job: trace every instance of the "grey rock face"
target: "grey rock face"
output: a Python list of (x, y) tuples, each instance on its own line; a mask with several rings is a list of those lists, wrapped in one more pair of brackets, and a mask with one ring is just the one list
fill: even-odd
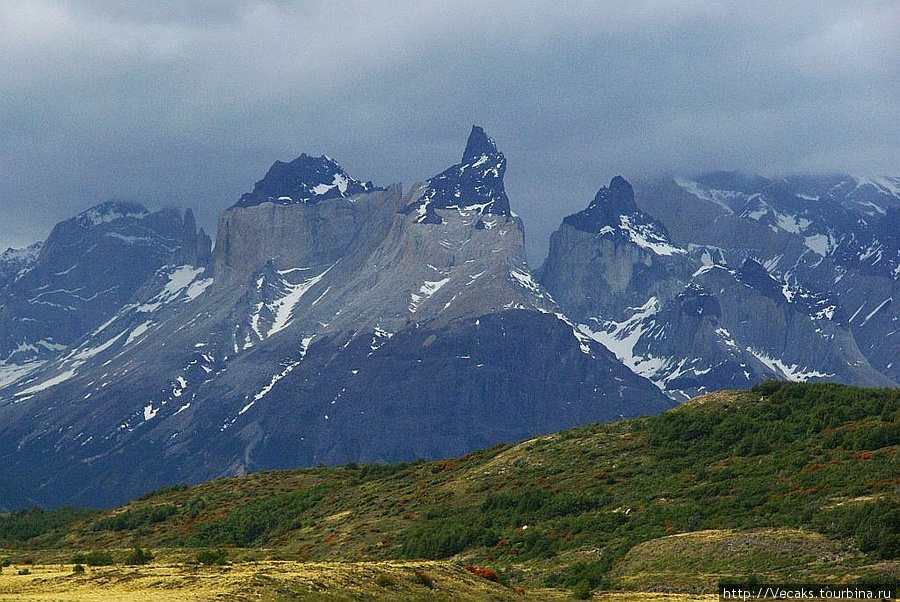
[(235, 207), (220, 215), (216, 247), (213, 253), (213, 272), (216, 276), (216, 286), (246, 285), (251, 274), (270, 260), (282, 267), (330, 265), (343, 256), (354, 244), (367, 237), (365, 230), (371, 228), (376, 239), (387, 221), (393, 219), (392, 200), (396, 201), (402, 193), (398, 185), (386, 190), (360, 195), (351, 199), (335, 198), (326, 203), (282, 205), (267, 203), (251, 207)]

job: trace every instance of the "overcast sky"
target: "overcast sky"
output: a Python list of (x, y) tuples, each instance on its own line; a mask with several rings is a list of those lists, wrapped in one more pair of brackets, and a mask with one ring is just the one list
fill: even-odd
[(0, 246), (20, 246), (46, 237), (54, 223), (110, 198), (137, 199), (154, 206), (192, 206), (205, 226), (261, 178), (274, 159), (289, 160), (302, 153), (334, 156), (353, 177), (383, 184), (424, 180), (459, 160), (471, 125), (482, 125), (508, 158), (506, 185), (513, 209), (525, 219), (530, 255), (535, 267), (546, 253), (547, 237), (564, 216), (585, 207), (599, 187), (617, 173), (631, 179), (729, 169), (768, 174), (836, 171), (877, 175), (900, 175), (900, 1), (748, 1), (496, 2), (400, 2), (163, 0), (1, 0), (0, 11)]

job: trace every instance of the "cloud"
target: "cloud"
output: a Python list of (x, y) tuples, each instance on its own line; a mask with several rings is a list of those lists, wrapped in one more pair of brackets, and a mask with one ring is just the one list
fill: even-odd
[(738, 169), (768, 173), (842, 171), (898, 174), (900, 15), (894, 2), (703, 2), (642, 1), (597, 3), (482, 2), (427, 3), (208, 1), (11, 1), (0, 4), (0, 79), (5, 83), (0, 108), (10, 126), (0, 131), (0, 202), (10, 219), (0, 230), (0, 242), (23, 244), (45, 236), (54, 222), (109, 197), (136, 197), (157, 204), (192, 205), (208, 226), (277, 159), (288, 160), (302, 152), (335, 156), (354, 176), (382, 183), (425, 179), (458, 160), (469, 126), (481, 123), (508, 156), (507, 186), (515, 210), (526, 220), (531, 258), (543, 257), (547, 236), (566, 214), (584, 207), (598, 187), (619, 172), (632, 179), (716, 169)]

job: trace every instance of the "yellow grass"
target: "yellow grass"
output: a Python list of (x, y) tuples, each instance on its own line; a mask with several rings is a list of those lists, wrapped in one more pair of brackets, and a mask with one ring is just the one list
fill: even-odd
[[(84, 574), (73, 573), (71, 565), (30, 565), (28, 575), (18, 575), (19, 566), (6, 567), (0, 575), (0, 601), (51, 602), (82, 602), (119, 601), (123, 602), (241, 600), (536, 600), (564, 600), (570, 593), (560, 590), (533, 590), (522, 593), (473, 575), (449, 563), (427, 562), (319, 562), (263, 561), (237, 563), (223, 567), (210, 567), (181, 564), (154, 564), (138, 567), (87, 567)], [(430, 587), (423, 583), (422, 574), (430, 581)]]

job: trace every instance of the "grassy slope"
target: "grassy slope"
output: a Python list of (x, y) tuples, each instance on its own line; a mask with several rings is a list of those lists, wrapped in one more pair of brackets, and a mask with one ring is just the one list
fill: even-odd
[(709, 590), (722, 577), (752, 576), (777, 581), (891, 580), (900, 574), (900, 392), (839, 386), (766, 383), (748, 392), (722, 392), (701, 397), (660, 416), (584, 427), (438, 462), (383, 466), (357, 465), (253, 474), (160, 492), (115, 510), (84, 516), (57, 511), (0, 519), (0, 536), (15, 558), (27, 554), (62, 560), (74, 550), (127, 548), (137, 542), (181, 560), (192, 558), (194, 547), (235, 546), (230, 558), (249, 560), (381, 561), (417, 558), (445, 559), (498, 569), (508, 583), (581, 589), (619, 587), (649, 589), (674, 586), (688, 590)]

